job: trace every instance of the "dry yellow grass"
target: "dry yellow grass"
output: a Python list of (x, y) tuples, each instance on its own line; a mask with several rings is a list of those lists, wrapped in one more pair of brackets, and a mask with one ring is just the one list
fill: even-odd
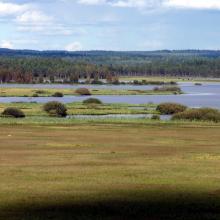
[(220, 195), (220, 159), (220, 126), (211, 127), (207, 126), (199, 127), (181, 127), (173, 125), (156, 125), (152, 126), (142, 125), (92, 125), (58, 126), (39, 126), (21, 125), (13, 126), (5, 125), (0, 127), (0, 219), (32, 220), (57, 219), (183, 219), (219, 219)]

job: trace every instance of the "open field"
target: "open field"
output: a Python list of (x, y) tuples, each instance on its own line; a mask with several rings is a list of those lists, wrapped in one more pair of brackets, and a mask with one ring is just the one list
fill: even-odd
[(220, 135), (220, 124), (212, 125), (205, 124), (201, 126), (189, 124), (176, 125), (168, 124), (143, 125), (139, 124), (102, 124), (93, 123), (85, 124), (51, 126), (29, 125), (0, 125), (0, 174), (1, 178), (0, 185), (0, 220), (40, 220), (51, 219), (56, 220), (91, 219), (220, 219)]
[[(40, 97), (50, 97), (56, 92), (60, 92), (64, 94), (62, 95), (80, 95), (75, 92), (75, 89), (42, 89), (22, 88), (0, 88), (0, 97), (32, 97), (36, 94)], [(103, 89), (90, 89), (91, 96), (92, 95), (165, 95), (176, 94), (180, 94), (180, 92), (176, 91), (175, 92), (171, 91), (164, 91), (144, 90), (123, 90)], [(82, 84), (82, 88), (85, 87)]]

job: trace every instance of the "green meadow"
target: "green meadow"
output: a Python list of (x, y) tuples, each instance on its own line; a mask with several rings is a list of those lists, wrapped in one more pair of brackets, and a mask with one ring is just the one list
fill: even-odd
[(56, 124), (43, 124), (0, 124), (0, 178), (0, 220), (40, 220), (51, 219), (55, 220), (92, 219), (220, 219), (220, 196), (219, 192), (220, 174), (220, 124), (199, 123), (201, 124), (187, 123), (178, 124), (172, 123), (113, 123), (95, 122), (88, 123)]
[[(48, 89), (42, 89), (22, 88), (0, 88), (0, 97), (35, 97), (36, 95), (40, 97), (49, 97), (53, 96), (54, 93), (59, 92), (63, 93), (63, 95), (73, 95), (77, 96), (78, 95), (75, 89)], [(128, 90), (100, 89), (91, 89), (89, 90), (92, 96), (93, 95), (166, 95), (175, 94), (179, 94), (182, 92), (176, 91), (164, 91), (158, 90), (160, 91), (150, 90), (135, 90), (137, 89), (132, 90)], [(82, 84), (82, 88), (84, 87)]]

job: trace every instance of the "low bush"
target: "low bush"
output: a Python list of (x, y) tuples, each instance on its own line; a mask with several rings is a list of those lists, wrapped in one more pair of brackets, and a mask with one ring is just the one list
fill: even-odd
[(162, 114), (167, 114), (167, 115), (179, 113), (179, 112), (183, 112), (188, 108), (185, 106), (180, 104), (174, 103), (161, 103), (163, 104), (159, 104), (156, 109), (158, 111)]
[(67, 114), (67, 109), (65, 105), (59, 102), (53, 101), (51, 102), (46, 103), (43, 107), (44, 111), (45, 111), (52, 116), (65, 117)]
[(94, 80), (90, 83), (92, 84), (101, 85), (104, 83), (102, 81), (98, 80)]
[(56, 97), (63, 97), (64, 96), (62, 92), (56, 92), (51, 96)]
[(173, 115), (172, 120), (186, 120), (195, 121), (193, 120), (202, 121), (207, 121), (220, 122), (220, 111), (215, 109), (207, 108), (202, 108), (200, 109), (189, 109), (183, 112), (179, 113)]
[(48, 93), (46, 91), (42, 90), (36, 90), (35, 93), (38, 94), (43, 94)]
[(84, 99), (83, 104), (102, 104), (102, 102), (98, 99), (94, 98), (90, 98), (85, 100)]
[(150, 118), (153, 120), (160, 120), (160, 116), (158, 115), (154, 115)]
[(198, 86), (202, 86), (202, 83), (196, 83), (193, 85)]
[(40, 96), (36, 93), (35, 93), (31, 96), (34, 97), (38, 97)]
[(2, 113), (3, 116), (8, 117), (20, 118), (24, 118), (25, 116), (25, 115), (22, 110), (18, 109), (19, 108), (10, 107), (8, 108), (6, 108)]
[(162, 87), (156, 87), (155, 86), (154, 91), (165, 92), (172, 92), (177, 94), (178, 93), (182, 93), (181, 87), (180, 89), (178, 86), (164, 86)]
[(133, 83), (135, 85), (142, 85), (142, 82), (138, 81), (139, 80), (134, 80)]
[(75, 92), (77, 93), (77, 94), (86, 96), (91, 95), (90, 91), (86, 88), (78, 88), (78, 90), (77, 88)]

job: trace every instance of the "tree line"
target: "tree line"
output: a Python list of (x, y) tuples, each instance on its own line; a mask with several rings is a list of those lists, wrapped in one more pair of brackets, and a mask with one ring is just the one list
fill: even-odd
[(187, 54), (188, 55), (178, 54), (169, 54), (145, 55), (136, 53), (128, 54), (103, 54), (101, 53), (97, 55), (68, 57), (51, 56), (31, 56), (27, 55), (21, 56), (14, 56), (4, 55), (0, 56), (0, 81), (4, 83), (9, 82), (28, 83), (45, 81), (45, 79), (51, 82), (55, 82), (61, 80), (65, 82), (76, 83), (80, 79), (93, 79), (97, 80), (102, 79), (106, 79), (110, 82), (117, 76), (165, 76), (188, 77), (220, 77), (220, 56), (212, 57), (214, 56), (206, 56)]

